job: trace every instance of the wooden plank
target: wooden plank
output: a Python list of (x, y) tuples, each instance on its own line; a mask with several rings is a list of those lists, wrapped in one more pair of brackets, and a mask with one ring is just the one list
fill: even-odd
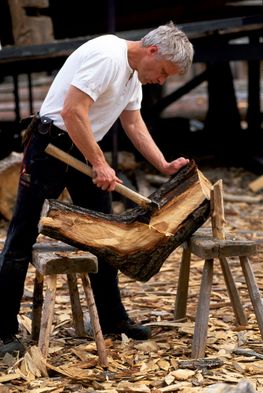
[(218, 258), (222, 257), (241, 256), (248, 256), (256, 254), (256, 244), (254, 241), (242, 240), (219, 240), (215, 239), (211, 236), (202, 236), (195, 234), (188, 240), (188, 245), (192, 253), (203, 259)]
[[(200, 62), (199, 55), (207, 61), (211, 56), (213, 50), (213, 58), (220, 59), (227, 57), (227, 61), (231, 59), (236, 51), (242, 60), (257, 56), (262, 58), (262, 44), (257, 45), (257, 47), (253, 49), (253, 43), (245, 44), (231, 44), (231, 48), (225, 45), (221, 48), (220, 55), (216, 52), (218, 49), (212, 42), (209, 31), (215, 31), (219, 28), (224, 30), (224, 34), (216, 35), (225, 42), (233, 38), (242, 36), (242, 31), (244, 31), (243, 35), (247, 36), (250, 32), (254, 35), (261, 34), (262, 28), (262, 18), (260, 14), (251, 16), (213, 20), (204, 22), (198, 22), (188, 23), (180, 25), (183, 30), (193, 42), (195, 50), (194, 62)], [(89, 35), (89, 36), (53, 41), (48, 44), (30, 45), (23, 47), (8, 46), (3, 48), (0, 52), (0, 70), (3, 75), (9, 75), (13, 73), (34, 72), (51, 70), (61, 66), (69, 55), (82, 44), (96, 36), (97, 35)], [(133, 30), (118, 32), (118, 36), (124, 39), (131, 40), (140, 40), (145, 34), (149, 32), (149, 28), (140, 30)], [(204, 49), (203, 40), (198, 38), (207, 36), (210, 37)]]
[(44, 275), (61, 274), (68, 274), (85, 272), (94, 273), (98, 272), (97, 257), (92, 254), (88, 252), (82, 252), (78, 256), (78, 252), (50, 252), (44, 253), (33, 249), (32, 258), (32, 263), (40, 273)]
[(54, 241), (49, 240), (48, 242), (38, 242), (33, 245), (33, 251), (44, 252), (62, 252), (75, 251), (79, 250), (77, 248), (70, 245), (62, 242)]

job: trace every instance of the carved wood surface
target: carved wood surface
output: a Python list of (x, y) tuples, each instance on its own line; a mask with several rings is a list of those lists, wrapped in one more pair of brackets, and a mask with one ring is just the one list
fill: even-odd
[(40, 223), (40, 232), (48, 236), (72, 245), (80, 249), (87, 250), (96, 255), (104, 258), (129, 277), (141, 281), (147, 281), (159, 271), (166, 258), (170, 255), (172, 251), (188, 238), (208, 219), (210, 212), (210, 196), (211, 184), (198, 169), (196, 164), (192, 161), (160, 187), (160, 188), (149, 197), (159, 203), (160, 209), (152, 214), (149, 224), (145, 224), (135, 220), (144, 210), (138, 207), (119, 215), (107, 215), (53, 200), (47, 201)]

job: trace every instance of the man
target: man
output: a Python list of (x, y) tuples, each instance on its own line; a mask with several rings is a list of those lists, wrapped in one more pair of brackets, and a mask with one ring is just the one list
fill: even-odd
[[(182, 157), (168, 163), (153, 140), (140, 114), (142, 95), (142, 85), (148, 83), (163, 84), (169, 76), (187, 72), (192, 63), (193, 49), (185, 34), (171, 22), (150, 32), (139, 41), (127, 41), (112, 35), (105, 35), (88, 41), (71, 54), (56, 76), (41, 107), (39, 115), (35, 116), (27, 130), (28, 136), (25, 147), (16, 205), (0, 260), (0, 337), (2, 341), (0, 348), (0, 356), (17, 351), (22, 355), (25, 350), (24, 345), (17, 339), (18, 325), (17, 316), (19, 311), (28, 264), (31, 258), (31, 251), (38, 235), (38, 224), (44, 200), (58, 197), (66, 186), (75, 205), (107, 213), (111, 213), (111, 202), (110, 193), (121, 181), (106, 160), (100, 147), (99, 142), (118, 118), (128, 137), (144, 157), (163, 174), (172, 175), (189, 162)], [(148, 339), (152, 333), (148, 327), (137, 324), (129, 318), (122, 303), (118, 285), (117, 270), (99, 258), (99, 272), (90, 276), (103, 334), (124, 333), (129, 337), (136, 339)], [(93, 176), (92, 180), (43, 152), (50, 142), (92, 166)]]

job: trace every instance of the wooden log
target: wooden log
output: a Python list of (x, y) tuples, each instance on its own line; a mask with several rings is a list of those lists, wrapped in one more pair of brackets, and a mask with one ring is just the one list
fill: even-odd
[(19, 178), (19, 174), (22, 162), (22, 154), (12, 152), (9, 156), (0, 161), (0, 213), (6, 220), (10, 220), (12, 215), (16, 197)]
[(48, 16), (44, 16), (40, 15), (34, 16), (28, 16), (26, 12), (26, 8), (30, 8), (36, 11), (44, 8), (48, 8), (49, 4), (49, 0), (8, 0), (9, 8), (12, 21), (13, 38), (14, 38), (15, 45), (19, 46), (23, 45), (42, 44), (50, 42), (54, 40), (54, 37), (52, 19)]
[[(17, 191), (23, 156), (23, 153), (12, 152), (5, 158), (0, 161), (0, 215), (2, 215), (5, 220), (9, 221), (12, 216), (16, 200), (17, 195)], [(66, 189), (60, 194), (59, 200), (68, 202), (70, 199), (69, 195)]]
[(160, 270), (163, 263), (173, 250), (188, 238), (208, 219), (210, 212), (210, 195), (211, 185), (193, 161), (172, 177), (149, 197), (160, 204), (160, 210), (152, 212), (149, 224), (137, 221), (136, 217), (144, 211), (141, 207), (137, 207), (119, 215), (108, 215), (53, 200), (48, 201), (41, 218), (39, 228), (41, 233), (56, 239), (61, 240), (78, 248), (90, 251), (97, 256), (103, 257), (129, 277), (142, 281), (147, 281)]

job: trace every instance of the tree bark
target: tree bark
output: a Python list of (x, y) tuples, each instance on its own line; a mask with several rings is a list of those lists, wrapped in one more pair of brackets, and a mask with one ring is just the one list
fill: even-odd
[(183, 168), (166, 182), (159, 189), (148, 197), (160, 204), (160, 210), (152, 212), (148, 225), (139, 221), (137, 217), (142, 215), (144, 209), (137, 207), (118, 215), (108, 215), (53, 200), (47, 201), (40, 223), (40, 232), (45, 235), (70, 244), (80, 249), (87, 250), (96, 255), (104, 258), (126, 275), (134, 279), (145, 282), (158, 272), (166, 259), (175, 249), (195, 232), (208, 218), (210, 214), (210, 196), (211, 184), (197, 167), (193, 160), (187, 166)]

